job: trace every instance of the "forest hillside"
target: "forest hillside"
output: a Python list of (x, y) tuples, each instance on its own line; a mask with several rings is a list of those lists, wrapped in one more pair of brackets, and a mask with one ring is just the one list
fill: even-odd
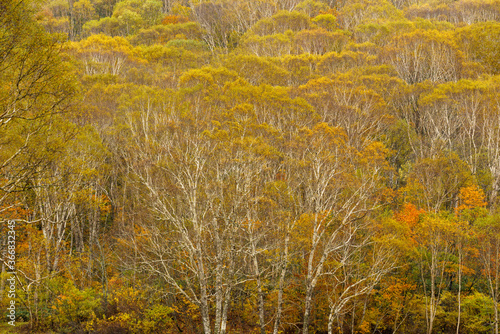
[(500, 271), (500, 0), (0, 0), (0, 236), (2, 329), (20, 333), (187, 333), (191, 334), (260, 333), (370, 333), (377, 334), (499, 333)]

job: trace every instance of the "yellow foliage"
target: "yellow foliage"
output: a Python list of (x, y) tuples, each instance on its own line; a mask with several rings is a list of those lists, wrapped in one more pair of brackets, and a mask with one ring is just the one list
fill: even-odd
[(473, 208), (482, 207), (486, 206), (488, 202), (485, 202), (485, 195), (482, 189), (475, 185), (473, 185), (468, 187), (464, 187), (460, 189), (459, 198), (460, 205), (456, 208), (456, 212)]

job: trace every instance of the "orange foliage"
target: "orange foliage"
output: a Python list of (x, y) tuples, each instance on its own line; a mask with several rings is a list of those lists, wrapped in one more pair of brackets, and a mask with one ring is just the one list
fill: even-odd
[(464, 210), (481, 207), (485, 207), (487, 204), (483, 190), (475, 185), (467, 187), (464, 187), (460, 189), (459, 197), (459, 201), (460, 205), (456, 209), (456, 213)]
[(0, 206), (0, 219), (6, 220), (17, 219), (24, 219), (28, 216), (29, 212), (25, 207), (25, 206), (18, 202), (15, 202), (17, 203), (2, 205), (4, 206)]
[(421, 215), (425, 213), (425, 210), (421, 209), (417, 209), (415, 205), (411, 203), (406, 203), (401, 211), (395, 213), (395, 219), (401, 222), (405, 222), (410, 228), (414, 227), (418, 221)]

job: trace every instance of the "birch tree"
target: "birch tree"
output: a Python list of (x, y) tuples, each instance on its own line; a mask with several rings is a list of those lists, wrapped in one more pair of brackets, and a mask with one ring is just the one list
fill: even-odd
[(378, 205), (374, 197), (376, 186), (380, 180), (384, 164), (380, 158), (383, 154), (382, 148), (375, 143), (365, 151), (366, 160), (358, 160), (356, 151), (345, 143), (346, 137), (339, 128), (333, 128), (322, 122), (310, 130), (304, 129), (297, 141), (297, 149), (294, 155), (298, 175), (304, 175), (300, 178), (301, 183), (297, 185), (301, 194), (301, 223), (306, 225), (308, 244), (306, 259), (305, 295), (302, 331), (305, 334), (309, 333), (309, 329), (314, 292), (320, 279), (325, 275), (332, 274), (343, 265), (332, 268), (330, 273), (327, 269), (326, 263), (339, 256), (341, 261), (347, 261), (358, 247), (357, 240), (359, 234), (363, 229), (363, 218)]

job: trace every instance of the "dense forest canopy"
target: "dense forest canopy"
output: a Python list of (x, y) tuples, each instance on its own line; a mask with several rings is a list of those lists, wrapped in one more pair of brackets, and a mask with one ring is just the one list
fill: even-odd
[[(50, 333), (384, 333), (499, 333), (500, 268), (500, 0), (56, 0), (4, 0), (0, 2), (0, 219), (2, 311), (15, 302), (17, 326), (10, 330)], [(15, 223), (15, 253), (10, 238)], [(16, 271), (15, 284), (7, 280)]]

